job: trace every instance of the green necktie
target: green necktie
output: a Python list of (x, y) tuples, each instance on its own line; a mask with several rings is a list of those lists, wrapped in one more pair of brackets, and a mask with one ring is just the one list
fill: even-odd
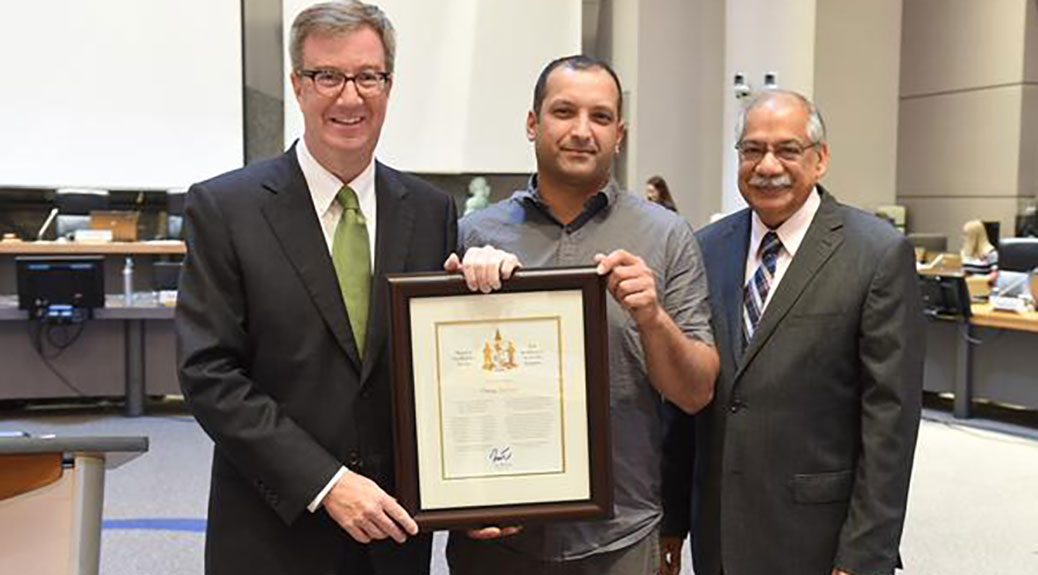
[(371, 273), (369, 239), (364, 216), (360, 209), (356, 193), (348, 186), (343, 186), (338, 193), (337, 198), (343, 210), (335, 232), (332, 251), (334, 265), (342, 294), (347, 310), (358, 352), (362, 359), (364, 354), (371, 287)]

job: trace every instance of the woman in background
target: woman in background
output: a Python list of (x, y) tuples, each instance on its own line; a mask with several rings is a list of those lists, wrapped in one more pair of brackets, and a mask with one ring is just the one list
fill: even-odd
[(963, 270), (969, 274), (992, 274), (997, 264), (998, 256), (996, 248), (990, 243), (983, 223), (978, 220), (972, 220), (965, 223), (963, 229), (963, 246), (961, 252)]
[(648, 179), (645, 191), (646, 200), (659, 204), (668, 209), (676, 213), (677, 208), (666, 182), (661, 176), (655, 175)]

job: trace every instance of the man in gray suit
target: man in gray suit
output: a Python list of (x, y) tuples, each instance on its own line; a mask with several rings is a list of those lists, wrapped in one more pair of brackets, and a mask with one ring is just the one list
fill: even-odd
[[(813, 103), (793, 92), (768, 91), (751, 100), (739, 120), (739, 190), (750, 206), (697, 233), (708, 274), (713, 329), (722, 361), (714, 402), (696, 416), (696, 455), (693, 510), (693, 556), (696, 575), (807, 575), (892, 573), (899, 562), (898, 553), (920, 412), (924, 329), (911, 245), (889, 225), (871, 215), (843, 205), (816, 183), (826, 172), (829, 161), (824, 125)], [(672, 443), (670, 457), (684, 457), (686, 452)]]

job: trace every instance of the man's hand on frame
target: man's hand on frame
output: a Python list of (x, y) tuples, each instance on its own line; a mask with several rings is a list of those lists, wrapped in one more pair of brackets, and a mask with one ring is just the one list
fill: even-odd
[(347, 471), (337, 482), (323, 500), (323, 506), (330, 516), (358, 542), (365, 543), (390, 537), (398, 543), (404, 543), (409, 535), (416, 535), (419, 527), (405, 510), (373, 481), (354, 472)]
[(463, 259), (459, 260), (458, 256), (452, 253), (444, 263), (444, 269), (448, 272), (460, 272), (464, 275), (467, 286), (470, 290), (485, 293), (500, 289), (502, 280), (506, 280), (510, 278), (515, 270), (523, 266), (516, 255), (487, 245), (488, 246), (469, 248), (464, 255)]

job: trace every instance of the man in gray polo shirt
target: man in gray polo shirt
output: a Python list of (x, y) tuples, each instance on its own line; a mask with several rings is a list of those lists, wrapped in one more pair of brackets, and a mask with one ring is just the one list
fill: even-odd
[(535, 88), (533, 108), (527, 119), (527, 136), (535, 145), (538, 167), (526, 190), (516, 192), (510, 199), (466, 217), (459, 223), (462, 244), (472, 249), (466, 254), (464, 271), (470, 288), (490, 291), (512, 272), (516, 258), (526, 267), (597, 265), (599, 273), (608, 277), (609, 360), (616, 516), (607, 520), (486, 529), (452, 534), (447, 553), (452, 574), (654, 574), (659, 567), (657, 538), (660, 519), (661, 396), (693, 414), (710, 402), (719, 364), (710, 329), (705, 273), (691, 227), (674, 213), (618, 188), (610, 169), (625, 132), (621, 116), (621, 88), (616, 74), (604, 63), (581, 55), (552, 61), (542, 73)]

